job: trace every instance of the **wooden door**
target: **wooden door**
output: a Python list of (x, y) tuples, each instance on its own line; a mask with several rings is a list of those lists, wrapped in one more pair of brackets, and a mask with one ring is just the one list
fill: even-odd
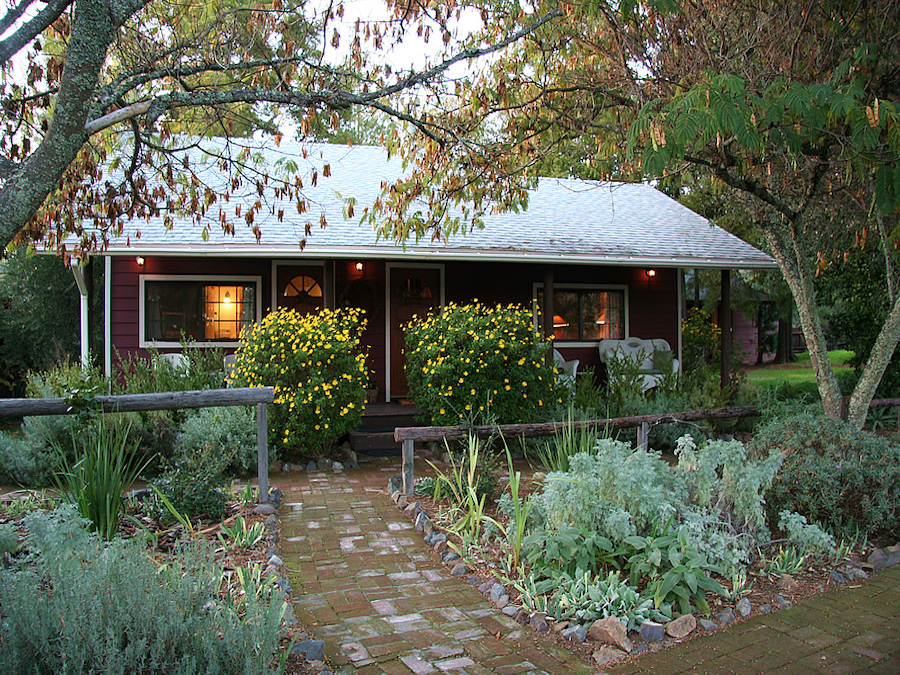
[(405, 360), (403, 353), (405, 342), (403, 327), (415, 316), (424, 317), (431, 308), (441, 307), (442, 269), (438, 267), (418, 268), (392, 267), (389, 273), (390, 312), (389, 323), (390, 342), (389, 346), (390, 368), (390, 395), (392, 399), (404, 398), (409, 392), (404, 368)]

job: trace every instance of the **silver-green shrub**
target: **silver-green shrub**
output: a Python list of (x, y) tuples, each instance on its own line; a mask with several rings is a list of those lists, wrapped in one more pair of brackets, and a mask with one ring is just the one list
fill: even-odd
[(698, 448), (691, 436), (684, 436), (677, 442), (678, 468), (682, 481), (686, 485), (693, 504), (705, 509), (712, 508), (714, 512), (727, 514), (735, 526), (763, 537), (768, 533), (762, 495), (770, 487), (782, 461), (782, 454), (772, 451), (761, 460), (751, 460), (744, 445), (738, 441), (709, 441)]
[(215, 590), (222, 571), (209, 549), (196, 543), (186, 547), (160, 571), (138, 543), (116, 539), (107, 543), (86, 531), (85, 522), (70, 507), (48, 514), (38, 512), (25, 518), (31, 559), (26, 568), (0, 570), (0, 606), (4, 607), (0, 628), (0, 673), (185, 674), (247, 674), (268, 673), (277, 644), (284, 603), (280, 597), (247, 594), (242, 614), (229, 604), (220, 602)]
[[(604, 576), (578, 569), (574, 575), (563, 574), (531, 586), (531, 592), (523, 594), (527, 602), (530, 598), (533, 609), (545, 607), (549, 614), (557, 619), (583, 624), (590, 624), (597, 620), (613, 616), (623, 622), (628, 630), (633, 630), (647, 621), (669, 621), (672, 614), (654, 608), (652, 598), (644, 597), (615, 571)], [(532, 594), (544, 592), (548, 595), (536, 599)]]
[[(189, 412), (176, 437), (176, 447), (185, 452), (205, 449), (231, 458), (225, 469), (227, 474), (240, 475), (257, 472), (257, 426), (255, 409), (251, 406), (230, 406), (226, 407), (205, 408)], [(269, 461), (276, 459), (276, 450), (270, 447), (268, 451)]]
[(834, 553), (836, 549), (836, 543), (834, 538), (815, 523), (810, 524), (804, 516), (798, 513), (784, 510), (779, 513), (778, 527), (785, 531), (788, 542), (796, 546), (805, 554), (814, 556), (829, 555)]
[[(629, 514), (635, 530), (642, 531), (655, 522), (665, 522), (676, 512), (685, 495), (683, 485), (676, 481), (668, 466), (657, 451), (633, 450), (628, 444), (610, 439), (599, 439), (594, 454), (579, 453), (571, 458), (569, 472), (555, 472), (548, 474), (543, 492), (536, 498), (541, 504), (548, 529), (568, 525), (591, 529), (611, 538), (619, 538), (623, 532), (631, 531), (628, 521)], [(606, 527), (613, 527), (616, 532), (606, 532)]]
[(684, 531), (690, 543), (714, 565), (728, 570), (751, 562), (756, 544), (768, 537), (762, 494), (770, 487), (781, 461), (781, 453), (773, 452), (759, 460), (750, 459), (739, 441), (709, 441), (698, 447), (689, 435), (678, 441), (678, 465), (672, 468), (656, 451), (634, 450), (626, 443), (605, 439), (598, 440), (595, 454), (577, 454), (570, 459), (570, 471), (548, 473), (542, 492), (533, 498), (534, 529), (555, 530), (569, 526), (588, 529), (616, 542), (637, 534), (646, 534), (654, 527), (670, 521)]

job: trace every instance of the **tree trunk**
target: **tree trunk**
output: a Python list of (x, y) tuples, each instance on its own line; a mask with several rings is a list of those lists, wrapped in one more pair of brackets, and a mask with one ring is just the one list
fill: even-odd
[(797, 224), (792, 223), (782, 228), (775, 225), (764, 232), (781, 271), (792, 292), (814, 371), (825, 414), (836, 419), (846, 419), (846, 409), (837, 379), (828, 357), (827, 346), (822, 325), (816, 309), (816, 296), (812, 281), (813, 275), (810, 265), (811, 256), (805, 254), (796, 230)]
[(766, 332), (764, 324), (764, 309), (765, 305), (761, 303), (757, 312), (757, 357), (755, 365), (759, 366), (764, 365), (765, 341)]
[(869, 407), (886, 368), (892, 358), (897, 345), (900, 340), (900, 297), (895, 302), (882, 328), (866, 362), (861, 375), (850, 398), (848, 409), (848, 422), (857, 428), (862, 428), (866, 419)]
[(778, 310), (779, 312), (776, 343), (776, 353), (772, 363), (781, 364), (791, 363), (797, 360), (793, 350), (793, 302), (780, 303)]

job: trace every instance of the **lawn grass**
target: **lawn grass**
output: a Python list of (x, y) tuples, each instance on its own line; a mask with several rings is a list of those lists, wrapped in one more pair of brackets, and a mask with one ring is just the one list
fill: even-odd
[[(791, 390), (796, 393), (807, 393), (817, 396), (818, 392), (814, 372), (812, 368), (809, 354), (805, 352), (797, 355), (798, 361), (788, 364), (773, 364), (748, 368), (744, 371), (749, 385), (756, 388), (769, 389), (775, 388)], [(834, 350), (829, 352), (829, 358), (840, 382), (848, 376), (843, 373), (852, 373), (852, 368), (845, 363), (853, 356), (853, 352), (846, 350)]]

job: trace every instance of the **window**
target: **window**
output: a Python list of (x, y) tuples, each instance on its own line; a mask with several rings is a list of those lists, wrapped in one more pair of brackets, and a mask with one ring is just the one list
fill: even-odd
[[(556, 287), (553, 294), (554, 304), (553, 326), (555, 339), (561, 341), (597, 341), (605, 339), (620, 339), (625, 337), (625, 289), (578, 288)], [(538, 291), (538, 304), (543, 305), (543, 291)]]
[(323, 294), (321, 286), (313, 277), (305, 275), (298, 275), (291, 279), (284, 288), (282, 296), (282, 306), (293, 308), (301, 314), (310, 314), (323, 308)]
[(142, 345), (153, 343), (178, 343), (183, 335), (200, 343), (234, 343), (238, 341), (241, 329), (257, 320), (257, 292), (260, 284), (258, 278), (229, 277), (212, 280), (181, 277), (163, 277), (145, 274), (141, 279)]

